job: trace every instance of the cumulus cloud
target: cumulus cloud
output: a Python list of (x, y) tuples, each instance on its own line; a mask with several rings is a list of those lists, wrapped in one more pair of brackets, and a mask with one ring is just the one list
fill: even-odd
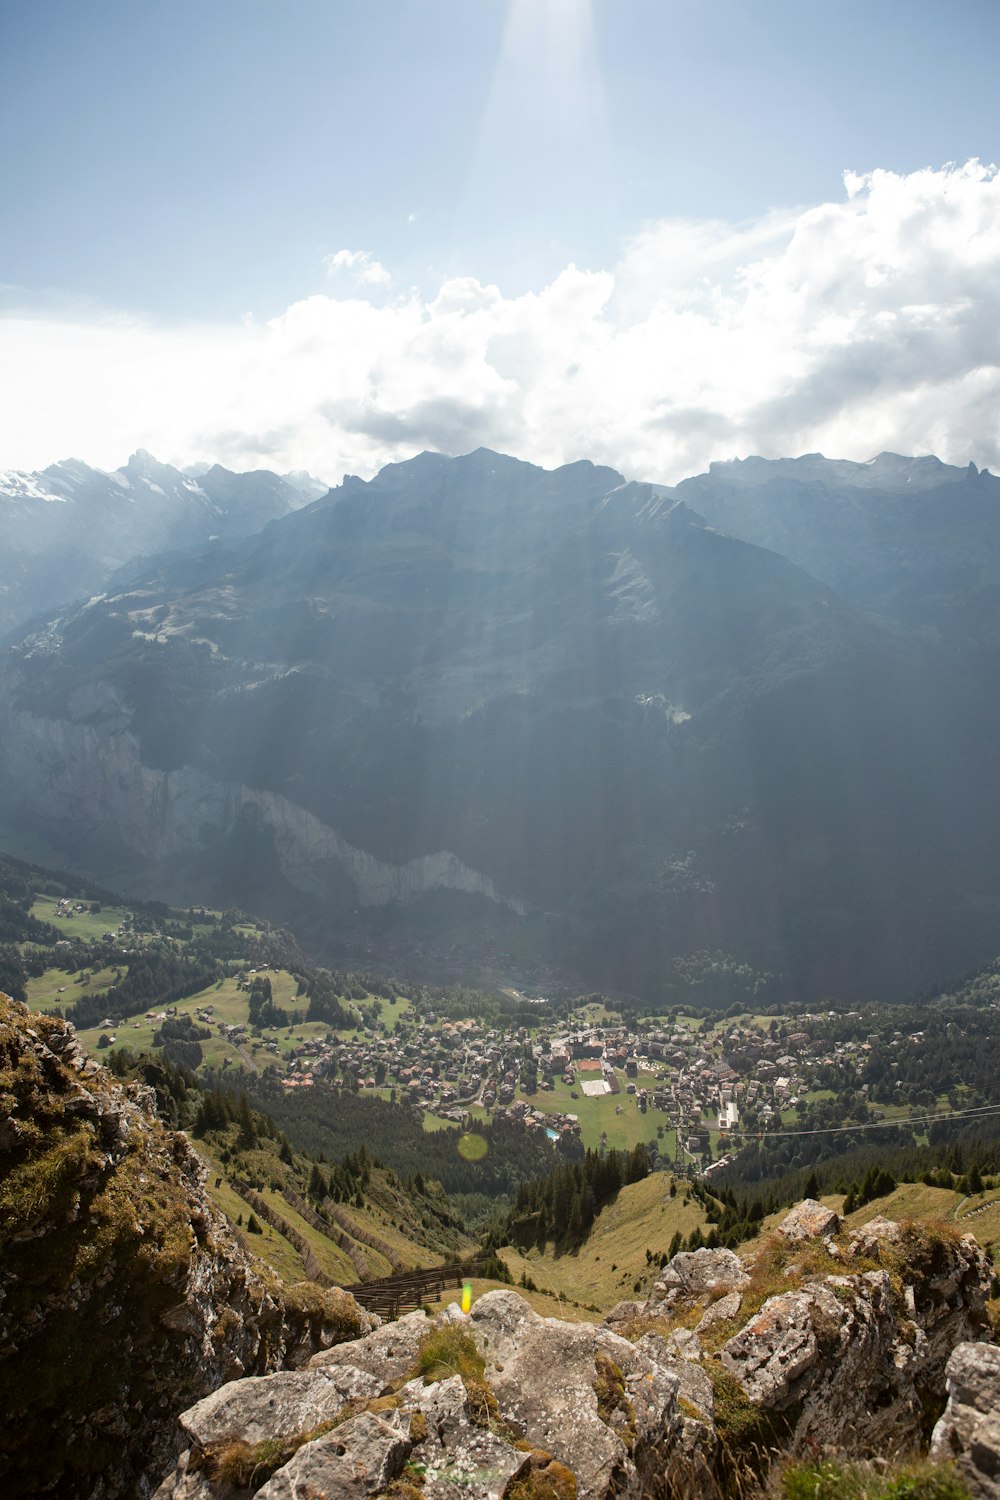
[(840, 200), (745, 222), (652, 223), (624, 244), (616, 265), (595, 271), (569, 265), (544, 288), (513, 297), (470, 276), (447, 279), (429, 295), (390, 293), (389, 274), (368, 252), (341, 250), (329, 258), (330, 269), (353, 280), (351, 294), (315, 294), (263, 325), (165, 330), (119, 319), (91, 322), (20, 317), (0, 320), (0, 397), (5, 415), (0, 463), (34, 467), (70, 453), (108, 467), (139, 445), (174, 461), (210, 460), (310, 470), (331, 481), (346, 471), (365, 474), (425, 447), (457, 452), (487, 444), (548, 465), (588, 457), (634, 476), (674, 481), (720, 457), (820, 452), (863, 459), (884, 448), (1000, 466), (1000, 173), (972, 162), (936, 170), (847, 174)]

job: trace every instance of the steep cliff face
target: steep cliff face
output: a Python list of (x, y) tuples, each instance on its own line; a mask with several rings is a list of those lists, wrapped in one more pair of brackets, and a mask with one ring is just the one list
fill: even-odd
[(408, 903), (439, 889), (478, 896), (523, 915), (524, 903), (501, 894), (493, 880), (442, 849), (394, 865), (354, 846), (321, 819), (283, 795), (221, 778), (189, 765), (169, 771), (142, 763), (140, 742), (128, 726), (128, 716), (114, 693), (101, 687), (75, 693), (69, 717), (52, 719), (24, 711), (8, 719), (1, 757), (6, 785), (17, 788), (27, 804), (45, 811), (37, 824), (54, 832), (71, 826), (162, 869), (174, 861), (211, 860), (212, 850), (242, 836), (266, 841), (274, 860), (273, 876), (306, 895), (320, 895), (346, 883), (355, 902), (374, 907)]
[(297, 1374), (235, 1381), (180, 1415), (183, 1453), (156, 1500), (230, 1500), (255, 1493), (269, 1500), (390, 1496), (444, 1500), (459, 1488), (474, 1500), (663, 1500), (680, 1495), (722, 1496), (756, 1491), (776, 1458), (825, 1455), (880, 1462), (926, 1450), (932, 1420), (945, 1403), (945, 1364), (956, 1345), (975, 1357), (953, 1355), (947, 1367), (951, 1404), (937, 1440), (938, 1451), (977, 1455), (962, 1471), (992, 1500), (990, 1461), (996, 1460), (993, 1345), (964, 1342), (989, 1336), (985, 1306), (990, 1265), (976, 1243), (941, 1230), (878, 1222), (849, 1237), (822, 1205), (806, 1202), (744, 1262), (728, 1250), (676, 1255), (646, 1305), (621, 1304), (604, 1328), (540, 1318), (515, 1291), (490, 1291), (465, 1316), (453, 1305), (432, 1320), (422, 1311), (317, 1355)]
[(309, 1285), (284, 1290), (242, 1248), (203, 1192), (203, 1169), (183, 1134), (166, 1130), (157, 1116), (151, 1089), (116, 1081), (78, 1046), (71, 1027), (0, 996), (0, 1407), (4, 1411), (0, 1451), (5, 1495), (86, 1495), (108, 1500), (147, 1494), (171, 1459), (176, 1408), (237, 1376), (264, 1373), (371, 1325), (346, 1293), (323, 1293)]

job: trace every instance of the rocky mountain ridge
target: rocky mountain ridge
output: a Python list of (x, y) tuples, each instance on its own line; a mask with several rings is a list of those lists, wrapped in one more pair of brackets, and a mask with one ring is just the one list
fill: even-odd
[(645, 1305), (620, 1304), (603, 1327), (542, 1318), (514, 1291), (489, 1291), (465, 1315), (453, 1304), (432, 1319), (420, 1310), (361, 1338), (316, 1355), (296, 1374), (232, 1382), (180, 1415), (183, 1453), (156, 1500), (219, 1500), (258, 1494), (270, 1499), (391, 1495), (441, 1500), (458, 1486), (472, 1498), (597, 1500), (753, 1491), (776, 1460), (820, 1454), (886, 1460), (927, 1450), (932, 1420), (951, 1396), (934, 1438), (936, 1450), (955, 1460), (973, 1494), (996, 1497), (998, 1391), (983, 1380), (997, 1354), (984, 1308), (991, 1276), (987, 1259), (971, 1237), (879, 1220), (846, 1237), (835, 1214), (807, 1200), (743, 1261), (730, 1251), (701, 1250), (674, 1256)]
[(109, 473), (72, 459), (56, 463), (38, 473), (0, 472), (0, 547), (6, 564), (0, 586), (0, 637), (37, 613), (100, 591), (118, 568), (136, 558), (168, 550), (245, 536), (314, 499), (320, 486), (307, 475), (279, 476), (268, 471), (237, 473), (216, 464), (188, 473), (161, 462), (140, 449), (120, 468)]
[[(906, 993), (994, 954), (999, 791), (991, 745), (1000, 729), (1000, 708), (983, 678), (983, 658), (923, 629), (872, 615), (777, 553), (717, 529), (683, 499), (584, 462), (550, 472), (483, 450), (455, 460), (430, 453), (345, 484), (251, 537), (172, 554), (120, 575), (113, 590), (36, 624), (2, 655), (0, 687), (6, 730), (0, 753), (0, 814), (126, 883), (299, 917), (316, 932), (403, 931), (436, 942), (462, 902), (508, 923), (498, 947), (527, 948), (591, 984), (657, 994), (708, 954), (747, 974), (748, 994)], [(964, 494), (964, 478), (919, 494)]]
[(965, 468), (945, 465), (933, 456), (911, 458), (884, 452), (866, 464), (829, 460), (818, 454), (779, 460), (750, 459), (711, 464), (707, 473), (689, 478), (665, 494), (683, 500), (720, 528), (786, 556), (851, 601), (968, 651), (995, 652), (1000, 646), (1000, 574), (996, 562), (1000, 545), (1000, 478), (971, 464)]

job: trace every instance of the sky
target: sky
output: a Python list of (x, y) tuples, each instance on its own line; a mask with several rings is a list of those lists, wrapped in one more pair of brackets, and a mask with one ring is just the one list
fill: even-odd
[(458, 453), (486, 444), (547, 465), (589, 457), (635, 477), (672, 482), (718, 459), (815, 451), (862, 460), (885, 448), (1000, 466), (1000, 192), (996, 61), (1000, 54), (997, 0), (836, 0), (158, 0), (1, 0), (0, 42), (0, 467), (37, 468), (70, 455), (111, 468), (142, 446), (166, 461), (309, 470), (329, 483), (429, 448)]

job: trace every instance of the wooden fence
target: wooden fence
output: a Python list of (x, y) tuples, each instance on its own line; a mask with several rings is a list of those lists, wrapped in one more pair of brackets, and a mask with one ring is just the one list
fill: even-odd
[(405, 1272), (376, 1281), (355, 1284), (346, 1288), (362, 1306), (384, 1318), (396, 1318), (401, 1312), (414, 1309), (438, 1296), (449, 1287), (461, 1286), (465, 1280), (481, 1272), (486, 1263), (482, 1256), (462, 1262), (431, 1268), (427, 1270)]

